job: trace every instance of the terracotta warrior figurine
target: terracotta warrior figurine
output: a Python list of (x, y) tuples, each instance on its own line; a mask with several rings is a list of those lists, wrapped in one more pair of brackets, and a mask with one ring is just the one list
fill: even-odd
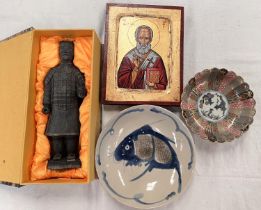
[(44, 83), (43, 114), (49, 114), (48, 122), (46, 127), (45, 134), (49, 140), (51, 148), (51, 156), (47, 167), (54, 170), (59, 169), (80, 168), (81, 164), (79, 157), (79, 137), (80, 131), (79, 108), (84, 98), (87, 94), (87, 91), (85, 87), (85, 81), (84, 74), (73, 64), (74, 54), (74, 43), (70, 41), (61, 41), (59, 46), (60, 62), (58, 65), (49, 70), (45, 78)]

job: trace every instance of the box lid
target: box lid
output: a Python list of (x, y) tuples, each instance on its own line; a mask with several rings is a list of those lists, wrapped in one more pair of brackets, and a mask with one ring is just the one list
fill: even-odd
[(29, 78), (31, 63), (32, 44), (33, 36), (33, 32), (32, 30), (25, 33), (21, 33), (11, 37), (12, 38), (0, 42), (0, 117), (0, 181), (5, 181), (9, 182), (20, 183), (22, 168), (22, 159), (23, 155), (26, 126), (26, 117), (28, 98)]

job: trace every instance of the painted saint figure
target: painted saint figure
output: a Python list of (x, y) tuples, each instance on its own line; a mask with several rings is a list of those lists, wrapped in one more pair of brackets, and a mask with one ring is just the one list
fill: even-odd
[(118, 71), (118, 88), (135, 89), (144, 89), (161, 90), (165, 90), (168, 83), (165, 67), (162, 59), (160, 55), (151, 49), (151, 44), (153, 37), (153, 31), (149, 26), (143, 25), (137, 28), (135, 32), (135, 38), (137, 43), (136, 47), (129, 51), (123, 58)]

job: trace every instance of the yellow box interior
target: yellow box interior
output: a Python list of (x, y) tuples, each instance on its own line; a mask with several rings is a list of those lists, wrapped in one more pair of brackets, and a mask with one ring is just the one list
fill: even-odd
[[(88, 183), (95, 178), (94, 157), (95, 145), (100, 129), (100, 114), (99, 91), (100, 67), (100, 42), (94, 30), (34, 30), (29, 32), (19, 35), (9, 40), (4, 41), (0, 43), (0, 96), (1, 100), (0, 107), (1, 112), (0, 125), (0, 181), (11, 182), (21, 184), (68, 183)], [(61, 36), (67, 38), (92, 36), (93, 56), (91, 68), (92, 74), (92, 85), (90, 95), (91, 100), (89, 125), (90, 129), (89, 136), (90, 141), (89, 162), (92, 163), (88, 168), (88, 179), (50, 179), (30, 182), (30, 175), (31, 165), (33, 157), (36, 138), (36, 134), (34, 114), (35, 99), (36, 93), (35, 89), (36, 75), (36, 68), (40, 47), (40, 40), (41, 36)]]

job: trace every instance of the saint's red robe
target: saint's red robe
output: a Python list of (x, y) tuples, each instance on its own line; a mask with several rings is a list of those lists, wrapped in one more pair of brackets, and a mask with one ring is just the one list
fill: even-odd
[(135, 53), (134, 49), (125, 55), (125, 56), (122, 60), (121, 64), (118, 71), (118, 86), (119, 88), (138, 89), (145, 89), (144, 74), (152, 68), (155, 70), (155, 69), (159, 71), (159, 82), (155, 84), (154, 89), (159, 90), (165, 90), (168, 83), (165, 67), (162, 59), (156, 52), (151, 50), (153, 54), (151, 56), (153, 62), (148, 65), (145, 69), (139, 69), (136, 78), (132, 84), (132, 72), (135, 66), (132, 61), (131, 59)]

